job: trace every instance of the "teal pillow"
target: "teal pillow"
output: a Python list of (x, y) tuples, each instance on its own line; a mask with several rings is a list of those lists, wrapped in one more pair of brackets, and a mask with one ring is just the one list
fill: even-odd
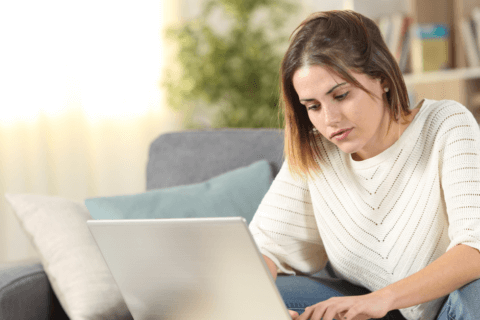
[(249, 225), (261, 201), (271, 185), (273, 179), (269, 163), (264, 159), (248, 166), (236, 169), (201, 183), (148, 191), (140, 194), (86, 199), (85, 203), (93, 219), (146, 219), (218, 217), (243, 216)]

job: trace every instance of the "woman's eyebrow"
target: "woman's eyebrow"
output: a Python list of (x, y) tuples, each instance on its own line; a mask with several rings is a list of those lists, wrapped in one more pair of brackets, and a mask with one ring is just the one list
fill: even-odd
[[(347, 84), (347, 82), (343, 82), (343, 83), (338, 84), (332, 87), (325, 95), (327, 95), (334, 91), (336, 88), (341, 86)], [(301, 102), (308, 102), (313, 101), (316, 99), (300, 99)]]
[(331, 88), (326, 94), (327, 95), (329, 94), (338, 87), (343, 85), (347, 84), (347, 82), (343, 82), (343, 83), (338, 84)]

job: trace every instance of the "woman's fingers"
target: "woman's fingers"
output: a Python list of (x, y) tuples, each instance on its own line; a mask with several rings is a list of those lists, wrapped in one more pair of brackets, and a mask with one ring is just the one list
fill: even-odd
[(288, 310), (289, 313), (293, 320), (297, 318), (299, 316), (298, 312), (290, 310)]

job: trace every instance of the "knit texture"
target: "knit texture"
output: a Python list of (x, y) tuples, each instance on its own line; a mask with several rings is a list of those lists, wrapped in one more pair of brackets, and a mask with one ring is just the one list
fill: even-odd
[[(414, 119), (395, 143), (377, 156), (361, 161), (354, 161), (351, 157), (321, 135), (316, 138), (321, 150), (320, 171), (314, 178), (296, 179), (290, 174), (287, 161), (282, 167), (256, 212), (249, 228), (262, 254), (272, 259), (280, 271), (289, 274), (313, 274), (324, 268), (328, 259), (338, 277), (373, 291), (383, 288), (421, 270), (457, 244), (465, 244), (480, 250), (480, 131), (479, 126), (472, 114), (466, 107), (454, 101), (446, 100), (439, 101), (424, 99), (423, 104)], [(445, 297), (400, 310), (404, 317), (410, 320), (435, 319)]]

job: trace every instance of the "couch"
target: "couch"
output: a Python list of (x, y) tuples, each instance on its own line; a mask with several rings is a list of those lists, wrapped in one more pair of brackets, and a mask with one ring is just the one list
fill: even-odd
[[(202, 182), (210, 178), (237, 168), (245, 166), (262, 159), (268, 160), (274, 177), (283, 162), (283, 131), (271, 129), (220, 129), (216, 130), (178, 132), (162, 134), (150, 144), (148, 163), (146, 169), (146, 189), (151, 190)], [(68, 319), (51, 286), (41, 263), (37, 261), (0, 264), (0, 320), (21, 319)]]

